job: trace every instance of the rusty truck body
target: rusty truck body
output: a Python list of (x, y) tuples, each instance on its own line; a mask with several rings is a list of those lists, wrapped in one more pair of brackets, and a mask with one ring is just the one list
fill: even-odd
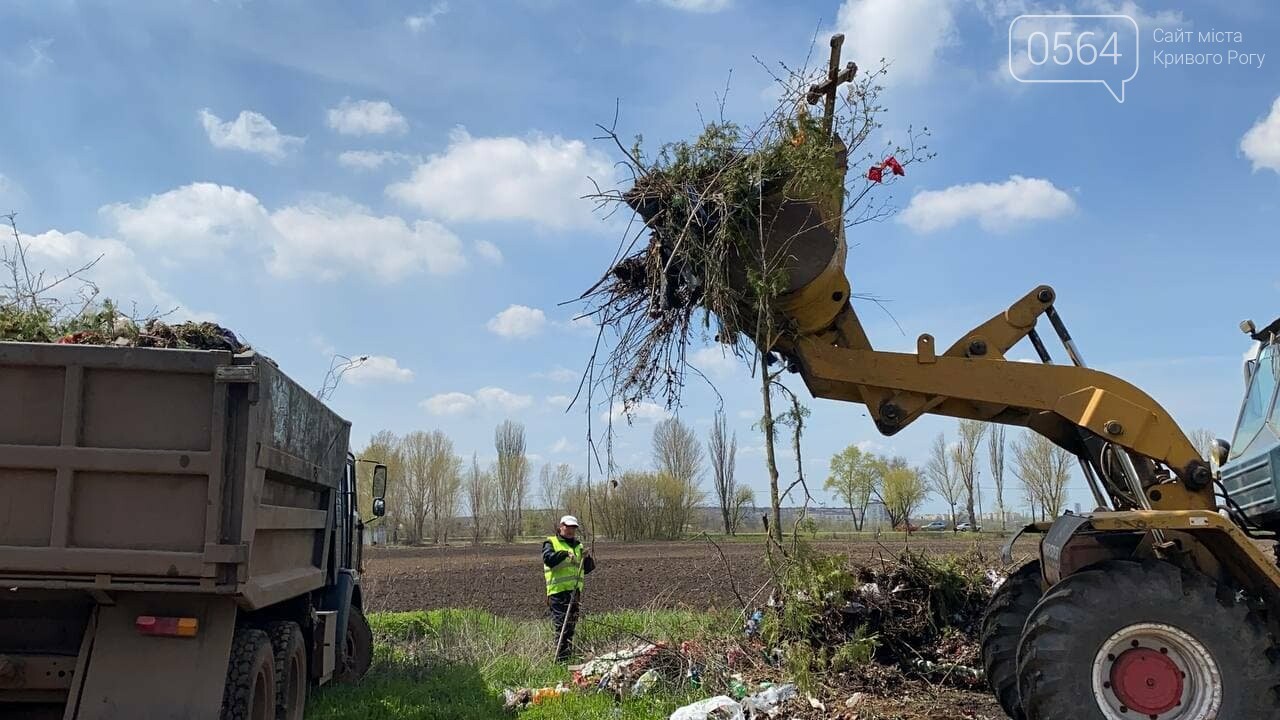
[[(371, 646), (360, 583), (362, 525), (355, 490), (356, 460), (348, 450), (350, 425), (257, 353), (0, 343), (0, 717), (60, 717), (66, 720), (147, 719), (301, 719), (309, 688), (338, 677), (357, 678), (368, 668)], [(374, 514), (381, 514), (387, 469), (376, 466)]]

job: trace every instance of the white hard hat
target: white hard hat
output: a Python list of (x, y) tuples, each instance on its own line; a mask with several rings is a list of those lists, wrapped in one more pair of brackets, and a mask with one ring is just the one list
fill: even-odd
[(564, 515), (560, 520), (560, 524), (572, 527), (578, 527), (579, 523), (576, 517), (571, 515)]

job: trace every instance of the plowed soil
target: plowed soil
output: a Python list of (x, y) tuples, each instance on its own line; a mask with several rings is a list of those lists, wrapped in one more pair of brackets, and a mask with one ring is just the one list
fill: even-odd
[[(375, 610), (408, 610), (467, 607), (480, 608), (501, 615), (525, 618), (542, 617), (546, 611), (539, 543), (528, 544), (366, 549), (364, 578), (369, 607)], [(597, 542), (593, 552), (598, 568), (588, 579), (582, 606), (589, 611), (654, 608), (705, 609), (715, 607), (739, 607), (738, 596), (749, 602), (769, 580), (761, 541), (719, 542), (719, 550), (706, 540), (673, 542)], [(882, 543), (867, 539), (819, 542), (823, 549), (844, 553), (857, 562), (871, 563), (882, 557), (893, 557), (906, 549), (933, 554), (955, 554), (977, 549), (996, 559), (1001, 539), (920, 535), (905, 544), (900, 539)], [(1023, 541), (1018, 552), (1029, 557), (1034, 550), (1034, 541)], [(761, 594), (752, 605), (761, 603), (765, 596)]]

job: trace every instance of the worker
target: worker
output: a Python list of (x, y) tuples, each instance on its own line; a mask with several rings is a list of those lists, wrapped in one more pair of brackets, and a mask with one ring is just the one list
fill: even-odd
[(560, 519), (556, 534), (547, 538), (543, 545), (543, 559), (548, 601), (554, 632), (553, 637), (556, 647), (556, 662), (565, 662), (569, 657), (579, 612), (584, 576), (594, 571), (595, 563), (576, 536), (579, 528), (578, 518), (567, 514)]

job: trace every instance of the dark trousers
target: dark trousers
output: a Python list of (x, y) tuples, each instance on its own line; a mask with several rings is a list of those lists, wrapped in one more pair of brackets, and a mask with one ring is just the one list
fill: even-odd
[(575, 631), (579, 613), (579, 599), (576, 591), (567, 591), (548, 596), (549, 609), (553, 625), (553, 643), (556, 643), (556, 662), (562, 662), (567, 660), (571, 654), (572, 642)]

